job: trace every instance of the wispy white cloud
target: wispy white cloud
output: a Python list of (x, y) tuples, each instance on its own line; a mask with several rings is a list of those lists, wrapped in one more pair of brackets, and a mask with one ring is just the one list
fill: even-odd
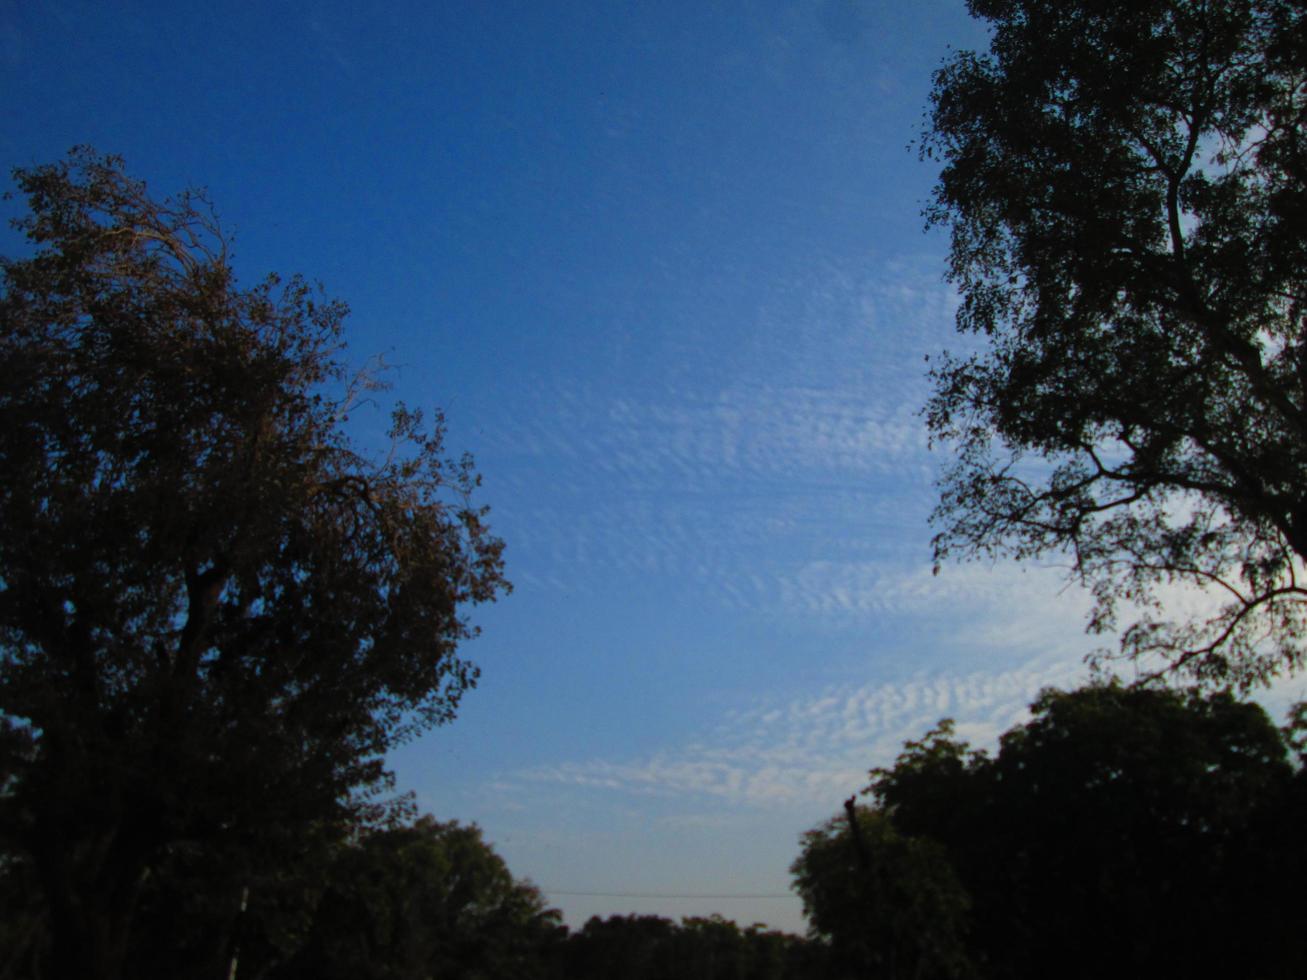
[(725, 804), (752, 807), (795, 806), (806, 808), (815, 800), (835, 802), (866, 784), (869, 768), (891, 762), (906, 739), (919, 737), (944, 716), (956, 718), (960, 734), (982, 747), (1019, 720), (1038, 691), (1049, 684), (1072, 685), (1082, 678), (1085, 671), (1074, 663), (1033, 660), (999, 673), (937, 674), (894, 684), (835, 687), (787, 701), (770, 701), (733, 714), (706, 737), (636, 759), (619, 760), (596, 758), (538, 767), (515, 774), (503, 784), (520, 794), (523, 784), (542, 784), (627, 797), (715, 798)]
[[(934, 464), (918, 412), (928, 390), (922, 356), (948, 334), (954, 294), (939, 282), (936, 260), (896, 261), (867, 269), (823, 263), (759, 298), (755, 329), (738, 349), (716, 350), (707, 330), (698, 357), (721, 360), (717, 384), (668, 378), (628, 388), (561, 377), (517, 394), (513, 412), (487, 424), (481, 459), (492, 484), (496, 527), (509, 541), (518, 586), (562, 591), (615, 576), (663, 577), (727, 608), (773, 613), (783, 609), (806, 616), (864, 615), (883, 610), (885, 602), (911, 601), (901, 581), (893, 591), (885, 587), (899, 571), (877, 572), (884, 563), (910, 567), (914, 583), (927, 556)], [(687, 325), (697, 337), (704, 325)]]
[[(993, 747), (999, 735), (1028, 716), (1028, 705), (1045, 686), (1072, 688), (1088, 679), (1088, 670), (1078, 656), (1090, 645), (1079, 629), (1085, 603), (1083, 596), (1066, 596), (1062, 602), (1048, 602), (1048, 579), (1057, 571), (991, 574), (978, 567), (961, 570), (947, 588), (927, 574), (902, 589), (911, 602), (933, 605), (967, 592), (975, 615), (967, 617), (966, 656), (953, 656), (951, 669), (921, 672), (907, 679), (884, 683), (835, 685), (789, 697), (765, 694), (745, 708), (734, 710), (699, 736), (675, 742), (647, 755), (622, 758), (597, 756), (540, 766), (503, 776), (498, 787), (508, 796), (529, 798), (537, 789), (603, 795), (610, 801), (662, 799), (679, 819), (707, 826), (743, 809), (774, 808), (823, 812), (868, 783), (868, 769), (893, 762), (906, 740), (920, 737), (943, 717), (955, 718), (957, 733), (976, 747)], [(1261, 693), (1260, 699), (1275, 716), (1282, 716), (1289, 704), (1306, 696), (1303, 680), (1290, 678)], [(986, 657), (983, 668), (966, 670), (970, 655)], [(1013, 660), (1011, 651), (1044, 651)]]

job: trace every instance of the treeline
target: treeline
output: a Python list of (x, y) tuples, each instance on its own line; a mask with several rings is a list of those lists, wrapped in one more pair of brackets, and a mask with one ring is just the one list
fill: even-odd
[(14, 170), (14, 187), (28, 206), (13, 226), (27, 241), (19, 258), (0, 258), (0, 591), (0, 874), (5, 892), (0, 974), (70, 980), (190, 976), (228, 978), (235, 937), (250, 964), (305, 937), (323, 871), (372, 852), (370, 833), (394, 826), (386, 752), (452, 717), (478, 675), (459, 645), (476, 632), (469, 610), (506, 592), (501, 542), (490, 530), (470, 458), (446, 454), (441, 419), (395, 403), (381, 447), (354, 442), (343, 425), (385, 387), (381, 369), (354, 371), (342, 358), (345, 307), (298, 278), (272, 275), (243, 288), (231, 265), (232, 243), (201, 193), (156, 197), (115, 158), (82, 146), (55, 163)]
[(719, 916), (683, 918), (679, 924), (663, 917), (630, 915), (590, 919), (580, 931), (571, 934), (551, 951), (548, 978), (624, 978), (631, 980), (799, 980), (831, 976), (827, 945), (753, 924), (745, 929)]
[[(972, 749), (946, 721), (905, 747), (893, 765), (875, 770), (864, 797), (804, 836), (792, 873), (811, 926), (806, 938), (720, 918), (597, 917), (571, 932), (535, 885), (516, 878), (473, 825), (394, 815), (365, 829), (288, 839), (257, 866), (201, 844), (172, 846), (142, 886), (123, 973), (132, 977), (229, 978), (244, 980), (600, 980), (844, 980), (854, 978), (1002, 978), (1219, 975), (1274, 979), (1307, 976), (1304, 943), (1307, 798), (1307, 710), (1300, 706), (1279, 729), (1259, 706), (1222, 694), (1098, 684), (1069, 692), (1047, 691), (1034, 703), (1032, 720), (1003, 734), (995, 753)], [(34, 864), (19, 850), (0, 857), (0, 980), (49, 976), (53, 930)]]
[[(329, 845), (308, 846), (253, 875), (233, 875), (218, 855), (178, 849), (145, 886), (123, 972), (127, 977), (236, 978), (240, 980), (606, 980), (803, 980), (828, 976), (829, 946), (755, 925), (743, 928), (718, 916), (673, 920), (655, 916), (596, 917), (572, 933), (532, 883), (516, 880), (476, 827), (424, 817)], [(0, 875), (4, 914), (0, 932), (0, 977), (10, 980), (41, 976), (49, 972), (51, 936), (45, 906), (28, 862), (10, 854)]]
[(1105, 685), (1067, 692), (1047, 691), (1033, 704), (1033, 719), (1003, 734), (996, 754), (971, 749), (946, 722), (907, 746), (892, 767), (873, 770), (866, 806), (848, 800), (845, 811), (805, 836), (802, 854), (792, 867), (814, 934), (827, 942), (840, 975), (897, 978), (1067, 978), (1217, 976), (1268, 978), (1307, 977), (1307, 951), (1302, 932), (1307, 910), (1302, 884), (1307, 867), (1307, 776), (1303, 768), (1307, 717), (1301, 704), (1279, 730), (1259, 706), (1226, 695)]

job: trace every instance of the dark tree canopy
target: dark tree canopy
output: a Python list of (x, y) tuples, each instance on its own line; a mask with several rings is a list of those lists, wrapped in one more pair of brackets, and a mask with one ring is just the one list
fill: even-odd
[[(906, 747), (893, 766), (872, 772), (873, 809), (860, 812), (873, 862), (858, 861), (842, 818), (808, 835), (795, 871), (815, 926), (845, 948), (860, 951), (872, 975), (917, 975), (885, 969), (890, 950), (952, 951), (951, 959), (922, 960), (922, 976), (958, 976), (963, 965), (981, 977), (1223, 976), (1296, 977), (1306, 969), (1300, 926), (1307, 908), (1300, 886), (1307, 863), (1301, 828), (1307, 813), (1307, 780), (1291, 749), (1296, 737), (1276, 729), (1259, 706), (1226, 696), (1105, 685), (1069, 692), (1047, 691), (1033, 704), (1034, 719), (1005, 733), (996, 755), (973, 751), (944, 724)], [(941, 914), (913, 917), (925, 897)], [(905, 860), (911, 848), (930, 861)]]
[(30, 212), (17, 223), (34, 249), (0, 268), (0, 696), (0, 830), (6, 847), (31, 857), (51, 916), (53, 976), (113, 977), (121, 964), (140, 881), (171, 847), (211, 846), (227, 854), (231, 867), (256, 864), (304, 827), (356, 822), (386, 783), (382, 754), (398, 740), (450, 718), (477, 671), (455, 649), (471, 632), (465, 609), (503, 591), (501, 546), (469, 499), (478, 480), (469, 461), (444, 458), (441, 427), (402, 407), (394, 412), (390, 448), (371, 457), (348, 440), (341, 423), (378, 382), (365, 374), (350, 380), (340, 356), (344, 304), (322, 300), (299, 278), (239, 288), (228, 260), (228, 242), (202, 197), (154, 198), (113, 159), (82, 148), (60, 163), (14, 171)]
[(787, 934), (769, 930), (757, 924), (742, 929), (735, 923), (718, 916), (683, 918), (680, 923), (656, 915), (593, 917), (558, 950), (552, 975), (562, 980), (734, 980), (822, 980), (827, 977), (843, 979), (845, 975), (832, 968), (824, 946)]
[[(951, 231), (950, 277), (962, 294), (957, 326), (983, 340), (979, 354), (943, 358), (927, 415), (933, 434), (958, 445), (957, 462), (943, 479), (936, 556), (1070, 554), (1075, 574), (1097, 597), (1091, 629), (1112, 629), (1122, 601), (1143, 609), (1122, 633), (1122, 654), (1205, 678), (1250, 685), (1302, 662), (1307, 587), (1298, 579), (1307, 550), (1307, 235), (1307, 15), (1294, 0), (1072, 0), (971, 0), (968, 7), (993, 30), (989, 53), (960, 52), (937, 73), (923, 154), (944, 164), (928, 218)], [(1220, 601), (1209, 615), (1167, 618), (1158, 589), (1175, 581), (1203, 587)]]
[[(831, 944), (834, 964), (845, 974), (900, 977), (965, 978), (974, 974), (964, 935), (971, 903), (938, 842), (922, 837), (904, 837), (883, 812), (862, 805), (803, 835), (801, 853), (790, 868), (810, 926), (810, 938)], [(855, 836), (851, 820), (858, 824)]]
[(412, 825), (377, 832), (339, 851), (328, 874), (328, 882), (302, 945), (287, 963), (270, 971), (272, 980), (424, 980), (433, 976), (450, 980), (529, 980), (546, 977), (550, 953), (566, 934), (558, 911), (547, 908), (538, 890), (529, 883), (515, 880), (503, 860), (483, 841), (479, 828), (422, 818)]

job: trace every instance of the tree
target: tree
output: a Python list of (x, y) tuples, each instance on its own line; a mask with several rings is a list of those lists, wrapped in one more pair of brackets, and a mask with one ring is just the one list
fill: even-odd
[(830, 942), (836, 964), (852, 976), (897, 978), (958, 978), (974, 975), (965, 940), (971, 902), (939, 845), (931, 838), (902, 836), (883, 812), (867, 807), (850, 807), (850, 815), (837, 817), (803, 835), (802, 850), (790, 869), (810, 925), (810, 937)]
[(504, 591), (501, 546), (469, 499), (478, 481), (469, 461), (444, 458), (441, 426), (400, 405), (393, 414), (390, 451), (374, 458), (349, 442), (342, 423), (380, 383), (366, 372), (349, 381), (340, 355), (344, 304), (322, 300), (299, 278), (238, 289), (223, 232), (201, 195), (156, 200), (113, 159), (83, 147), (62, 162), (13, 172), (30, 212), (16, 223), (33, 245), (33, 254), (0, 263), (0, 620), (0, 835), (30, 855), (50, 917), (50, 977), (106, 978), (119, 975), (143, 878), (177, 848), (221, 851), (233, 876), (286, 855), (302, 828), (351, 827), (377, 811), (387, 778), (382, 754), (399, 740), (449, 719), (477, 672), (455, 649), (472, 631), (465, 610)]
[(718, 916), (683, 918), (679, 924), (669, 919), (650, 915), (613, 916), (606, 919), (592, 917), (579, 932), (571, 934), (562, 948), (555, 975), (573, 980), (606, 980), (615, 976), (632, 980), (783, 980), (790, 977), (814, 980), (831, 975), (822, 946), (754, 924), (742, 930), (735, 923)]
[(274, 980), (353, 978), (361, 980), (420, 980), (434, 976), (454, 980), (525, 980), (543, 976), (550, 952), (566, 933), (557, 910), (547, 908), (538, 890), (530, 883), (516, 881), (501, 858), (482, 840), (480, 828), (422, 818), (412, 825), (373, 833), (339, 852), (328, 875), (329, 881), (304, 944), (286, 965), (272, 972)]
[(677, 924), (671, 920), (660, 916), (631, 914), (626, 916), (614, 915), (606, 919), (593, 916), (585, 923), (580, 931), (571, 935), (567, 943), (565, 968), (560, 972), (567, 977), (622, 977), (631, 980), (661, 980), (672, 975), (671, 947), (677, 933)]
[[(1032, 707), (1033, 719), (1003, 734), (997, 756), (971, 751), (944, 726), (909, 744), (892, 767), (875, 770), (870, 790), (878, 816), (903, 838), (936, 845), (972, 902), (963, 948), (983, 976), (1022, 978), (1055, 975), (1071, 977), (1186, 975), (1300, 976), (1306, 965), (1299, 936), (1305, 906), (1299, 886), (1307, 861), (1300, 832), (1304, 815), (1304, 771), (1291, 765), (1287, 750), (1293, 740), (1275, 728), (1259, 706), (1222, 695), (1105, 685), (1069, 692), (1045, 691)], [(832, 888), (839, 875), (819, 875), (821, 887)]]
[[(1307, 591), (1299, 576), (1307, 550), (1307, 236), (1307, 17), (1297, 0), (1142, 0), (1125, 4), (1090, 0), (969, 0), (970, 11), (991, 25), (989, 53), (958, 52), (937, 72), (922, 152), (943, 165), (927, 220), (951, 230), (949, 277), (961, 291), (958, 328), (981, 338), (979, 353), (946, 357), (932, 372), (936, 388), (926, 412), (933, 437), (957, 443), (957, 459), (942, 479), (935, 557), (1009, 554), (1019, 559), (1065, 552), (1097, 601), (1089, 628), (1113, 630), (1123, 601), (1142, 610), (1121, 634), (1121, 654), (1207, 679), (1249, 686), (1302, 662)], [(1219, 595), (1220, 607), (1210, 614), (1167, 619), (1159, 588), (1178, 582)]]

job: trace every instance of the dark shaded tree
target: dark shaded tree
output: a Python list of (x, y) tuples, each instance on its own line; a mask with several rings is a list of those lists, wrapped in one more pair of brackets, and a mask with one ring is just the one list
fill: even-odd
[(642, 915), (614, 916), (604, 919), (593, 917), (558, 950), (554, 975), (569, 980), (602, 980), (615, 976), (628, 980), (816, 980), (831, 975), (828, 952), (821, 944), (754, 925), (742, 929), (735, 923), (718, 916), (683, 918), (679, 924), (665, 917)]
[(167, 977), (176, 980), (208, 980), (215, 977), (229, 978), (234, 963), (242, 980), (263, 980), (305, 946), (313, 929), (316, 912), (329, 885), (339, 855), (358, 845), (357, 834), (377, 832), (382, 828), (347, 827), (332, 821), (263, 835), (257, 863), (238, 843), (211, 840), (176, 842), (163, 849), (141, 887), (123, 972), (125, 977)]
[(1008, 905), (996, 931), (1008, 933), (1002, 948), (1021, 952), (1028, 975), (1044, 972), (1059, 956), (1076, 960), (1064, 975), (1090, 978), (1132, 963), (1128, 972), (1143, 975), (1166, 973), (1261, 976), (1301, 974), (1304, 962), (1296, 932), (1307, 902), (1292, 897), (1305, 851), (1300, 831), (1284, 834), (1286, 817), (1296, 810), (1294, 774), (1281, 735), (1259, 706), (1222, 695), (1207, 696), (1106, 686), (1065, 694), (1048, 691), (1033, 704), (1034, 720), (1005, 734), (993, 764), (982, 773), (992, 800), (985, 815), (987, 877), (1000, 886)]
[[(908, 746), (893, 766), (872, 772), (876, 819), (897, 839), (935, 848), (970, 900), (970, 914), (955, 917), (968, 959), (980, 976), (998, 978), (1219, 975), (1292, 978), (1307, 968), (1299, 933), (1307, 905), (1298, 886), (1307, 865), (1300, 827), (1307, 813), (1303, 770), (1290, 762), (1287, 734), (1277, 730), (1259, 707), (1228, 696), (1097, 685), (1068, 693), (1047, 690), (1033, 705), (1034, 719), (1005, 733), (996, 756), (971, 751), (944, 725)], [(830, 894), (831, 916), (817, 925), (883, 951), (894, 941), (894, 906), (873, 890), (921, 888), (922, 873), (909, 863), (883, 865), (869, 883), (847, 856), (823, 872), (824, 853), (840, 835), (838, 822), (809, 838), (809, 853), (796, 864)], [(870, 890), (878, 899), (876, 923), (857, 920), (847, 912)]]
[(578, 977), (622, 977), (626, 980), (661, 980), (672, 975), (671, 945), (677, 929), (675, 921), (660, 916), (644, 915), (613, 916), (605, 919), (595, 916), (588, 920), (580, 931), (569, 937), (566, 953), (564, 975)]
[(698, 980), (786, 980), (791, 977), (817, 979), (825, 975), (819, 972), (820, 961), (799, 937), (766, 928), (759, 923), (742, 928), (735, 922), (716, 914), (704, 917), (684, 917), (672, 937), (669, 976)]
[[(943, 479), (935, 557), (1006, 554), (1021, 559), (1064, 553), (1097, 600), (1090, 629), (1113, 630), (1121, 604), (1140, 606), (1121, 634), (1121, 652), (1158, 670), (1182, 668), (1198, 677), (1247, 686), (1302, 662), (1306, 589), (1298, 576), (1307, 551), (1307, 235), (1307, 18), (1297, 0), (1138, 0), (970, 0), (968, 6), (992, 31), (989, 52), (958, 52), (937, 72), (922, 154), (943, 164), (928, 220), (951, 230), (949, 277), (962, 292), (957, 327), (980, 338), (979, 353), (943, 359), (933, 371), (936, 391), (926, 413), (933, 435), (956, 444), (956, 462)], [(1208, 615), (1171, 619), (1157, 591), (1176, 581), (1207, 589), (1217, 601)]]
[(959, 978), (973, 975), (965, 937), (970, 900), (938, 842), (922, 837), (904, 837), (883, 812), (865, 806), (852, 809), (852, 819), (857, 821), (856, 837), (847, 812), (803, 835), (801, 853), (790, 869), (810, 925), (810, 938), (829, 943), (840, 975), (882, 978)]
[(400, 406), (393, 415), (390, 449), (372, 457), (349, 442), (341, 423), (378, 382), (365, 374), (350, 381), (340, 357), (344, 304), (322, 300), (299, 278), (238, 288), (223, 234), (201, 197), (154, 198), (113, 159), (82, 148), (60, 163), (14, 171), (29, 210), (17, 223), (33, 253), (0, 262), (0, 669), (0, 764), (0, 836), (31, 862), (47, 912), (51, 939), (47, 976), (94, 980), (120, 975), (140, 890), (151, 871), (189, 851), (222, 856), (230, 881), (248, 880), (304, 828), (349, 828), (376, 816), (387, 781), (382, 754), (402, 738), (449, 719), (477, 672), (455, 650), (471, 632), (465, 609), (503, 591), (501, 546), (469, 499), (478, 480), (469, 461), (444, 458), (441, 427)]
[(539, 891), (529, 883), (515, 880), (504, 862), (483, 839), (477, 826), (438, 822), (426, 816), (412, 825), (373, 833), (340, 851), (334, 860), (304, 943), (285, 965), (271, 971), (274, 980), (333, 980), (421, 980), (428, 977), (468, 980), (529, 980), (547, 975), (553, 947), (563, 941), (566, 931), (556, 910), (547, 908)]

